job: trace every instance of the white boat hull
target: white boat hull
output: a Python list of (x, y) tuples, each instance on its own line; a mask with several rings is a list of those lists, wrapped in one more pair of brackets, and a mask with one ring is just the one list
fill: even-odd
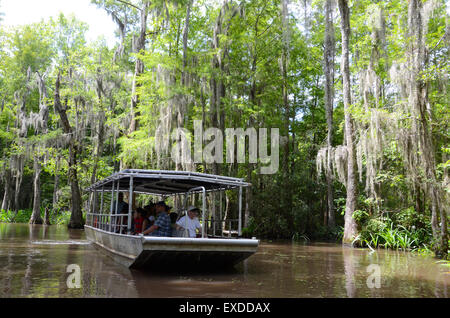
[(255, 253), (259, 244), (259, 240), (253, 239), (197, 238), (162, 237), (140, 236), (118, 234), (85, 225), (86, 235), (88, 239), (111, 253), (114, 258), (121, 263), (131, 268), (147, 268), (159, 270), (180, 269), (180, 268), (213, 269), (231, 267), (242, 261)]

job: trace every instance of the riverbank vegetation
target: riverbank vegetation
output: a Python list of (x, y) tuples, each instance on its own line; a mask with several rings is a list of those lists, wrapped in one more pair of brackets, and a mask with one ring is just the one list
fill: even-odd
[[(111, 45), (102, 38), (90, 43), (86, 39), (87, 25), (75, 17), (62, 15), (30, 25), (11, 27), (0, 23), (0, 204), (2, 222), (24, 218), (23, 210), (31, 212), (28, 222), (41, 223), (47, 206), (50, 219), (70, 215), (67, 225), (75, 229), (83, 226), (83, 213), (88, 209), (89, 197), (82, 189), (117, 170), (128, 168), (188, 170), (246, 178), (253, 185), (244, 194), (244, 234), (264, 238), (327, 239), (372, 248), (431, 249), (441, 258), (448, 257), (449, 173), (449, 60), (450, 34), (448, 9), (444, 0), (347, 1), (343, 0), (151, 1), (92, 0), (93, 4), (105, 10), (117, 25), (117, 42)], [(273, 175), (260, 174), (261, 161), (249, 163), (248, 148), (245, 163), (193, 162), (175, 163), (171, 158), (171, 146), (194, 132), (194, 120), (202, 120), (203, 129), (216, 126), (224, 134), (225, 128), (280, 128), (279, 169)], [(234, 193), (226, 193), (224, 197), (214, 196), (208, 203), (208, 216), (217, 216), (221, 207), (226, 218), (236, 218), (238, 201)], [(175, 127), (185, 129), (185, 135), (170, 136)]]
[[(11, 223), (29, 223), (32, 215), (33, 211), (32, 209), (26, 209), (24, 210), (18, 210), (17, 212), (9, 210), (8, 211), (2, 210), (0, 212), (0, 222)], [(48, 225), (68, 225), (70, 220), (70, 211), (61, 211), (63, 212), (50, 214), (48, 220)], [(44, 223), (45, 217), (45, 211), (41, 208), (41, 217)]]

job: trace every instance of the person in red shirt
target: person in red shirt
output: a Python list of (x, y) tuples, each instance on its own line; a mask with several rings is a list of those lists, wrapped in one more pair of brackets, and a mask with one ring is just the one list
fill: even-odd
[(137, 208), (137, 210), (135, 211), (133, 220), (134, 224), (134, 234), (137, 234), (142, 233), (143, 229), (142, 227), (143, 225), (144, 219), (145, 221), (146, 212), (145, 210), (141, 208)]

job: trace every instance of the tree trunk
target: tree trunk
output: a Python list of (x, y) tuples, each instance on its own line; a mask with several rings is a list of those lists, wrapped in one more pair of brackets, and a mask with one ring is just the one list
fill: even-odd
[(23, 158), (20, 154), (16, 157), (17, 167), (15, 174), (16, 181), (15, 182), (14, 203), (14, 207), (15, 215), (17, 215), (20, 206), (19, 202), (21, 190), (22, 181), (23, 177), (23, 167), (24, 165)]
[[(192, 0), (189, 0), (187, 8), (185, 22), (183, 30), (183, 55), (181, 80), (181, 84), (183, 88), (186, 92), (189, 84), (187, 78), (187, 69), (186, 71), (187, 63), (188, 35), (189, 31), (190, 15), (192, 3)], [(187, 112), (187, 107), (188, 96), (182, 96), (180, 104), (177, 107), (176, 122), (178, 130), (185, 126), (185, 115)], [(184, 157), (181, 161), (176, 163), (176, 170), (188, 170), (193, 169), (191, 165), (184, 161)], [(179, 136), (180, 139), (176, 141), (182, 143), (181, 136)], [(214, 210), (213, 213), (214, 216)]]
[(33, 210), (29, 223), (32, 224), (41, 224), (44, 222), (43, 221), (40, 214), (40, 202), (41, 204), (40, 196), (41, 198), (40, 180), (41, 166), (39, 162), (39, 157), (35, 156), (34, 161), (34, 176), (33, 183), (34, 191)]
[(72, 197), (71, 216), (68, 226), (70, 228), (83, 228), (84, 224), (82, 216), (82, 211), (81, 206), (82, 202), (79, 187), (77, 172), (76, 165), (77, 167), (77, 159), (78, 147), (73, 139), (70, 144), (69, 151), (69, 177)]
[(59, 172), (60, 156), (58, 155), (56, 159), (55, 167), (54, 186), (53, 193), (52, 208), (55, 214), (57, 212), (56, 210), (56, 206), (59, 199), (58, 195), (59, 185)]
[(187, 57), (187, 45), (189, 29), (190, 15), (191, 8), (193, 0), (189, 0), (186, 15), (185, 24), (183, 30), (183, 66), (182, 79), (181, 81), (182, 85), (186, 86), (187, 85), (186, 81), (186, 77)]
[(332, 151), (333, 143), (332, 145), (333, 131), (333, 110), (334, 88), (334, 68), (335, 46), (334, 28), (333, 21), (332, 0), (327, 0), (325, 7), (325, 20), (326, 18), (325, 35), (324, 63), (325, 85), (325, 105), (328, 131), (327, 134), (327, 164), (326, 171), (327, 193), (327, 205), (328, 227), (332, 228), (335, 227), (335, 218), (334, 199), (333, 195), (334, 191), (333, 187), (332, 164)]
[(338, 2), (341, 19), (342, 52), (341, 71), (343, 78), (343, 92), (345, 119), (345, 140), (348, 156), (347, 164), (346, 205), (344, 219), (345, 223), (344, 228), (343, 244), (347, 244), (352, 243), (353, 239), (357, 236), (357, 228), (355, 220), (352, 217), (357, 205), (357, 186), (355, 168), (355, 161), (354, 133), (353, 124), (350, 112), (351, 101), (350, 80), (349, 57), (350, 18), (349, 8), (347, 0), (339, 0)]
[(69, 145), (69, 166), (68, 177), (71, 189), (71, 217), (68, 226), (70, 228), (83, 228), (84, 224), (82, 216), (81, 203), (81, 196), (78, 183), (77, 170), (77, 159), (78, 149), (77, 142), (72, 133), (72, 128), (69, 122), (66, 112), (66, 108), (62, 108), (60, 97), (60, 74), (58, 73), (55, 85), (55, 108), (59, 114), (64, 133), (70, 136)]
[(46, 205), (45, 209), (44, 220), (44, 225), (50, 225), (50, 212), (48, 207)]
[(7, 211), (8, 207), (8, 203), (9, 191), (9, 185), (7, 184), (5, 184), (3, 200), (2, 199), (2, 204), (0, 210), (2, 210)]
[[(259, 16), (258, 16), (255, 22), (254, 29), (254, 38), (251, 71), (252, 76), (251, 80), (251, 84), (249, 94), (249, 98), (251, 107), (254, 108), (257, 104), (257, 80), (256, 82), (258, 59), (258, 38), (259, 34), (258, 30)], [(246, 190), (244, 218), (244, 227), (248, 227), (249, 223), (250, 213), (252, 201), (252, 187), (247, 187)], [(255, 164), (249, 162), (247, 166), (247, 182), (252, 183), (252, 172), (255, 166)], [(254, 127), (255, 123), (255, 119), (252, 117), (250, 117), (248, 123), (248, 127)]]
[[(223, 24), (223, 15), (227, 12), (224, 5), (221, 9), (217, 18), (215, 24), (212, 42), (212, 49), (218, 52), (212, 56), (212, 74), (210, 82), (210, 89), (211, 93), (210, 98), (210, 114), (211, 126), (221, 128), (221, 123), (220, 112), (222, 100), (224, 96), (225, 92), (224, 85), (221, 84), (223, 80), (219, 77), (222, 75), (223, 65), (223, 61), (220, 57), (220, 34), (223, 34), (222, 26)], [(219, 167), (217, 162), (213, 162), (211, 165), (213, 175), (214, 174), (218, 174)], [(227, 50), (226, 46), (222, 49), (225, 51)]]
[[(408, 55), (409, 76), (408, 80), (409, 88), (409, 104), (412, 108), (413, 117), (418, 119), (417, 125), (419, 137), (419, 149), (421, 165), (426, 177), (425, 187), (430, 195), (431, 199), (431, 220), (434, 240), (438, 243), (435, 249), (436, 257), (447, 258), (448, 252), (447, 215), (444, 207), (441, 202), (442, 192), (437, 181), (436, 172), (436, 162), (434, 154), (434, 147), (432, 137), (432, 131), (429, 123), (432, 119), (431, 114), (428, 108), (429, 103), (428, 94), (428, 85), (422, 78), (422, 72), (426, 69), (427, 63), (427, 49), (423, 27), (429, 21), (424, 21), (422, 1), (418, 0), (410, 0), (408, 8), (408, 29), (410, 37)], [(439, 227), (439, 217), (440, 219), (440, 230)]]
[(283, 41), (281, 60), (282, 90), (284, 114), (284, 133), (286, 138), (284, 142), (283, 172), (283, 177), (285, 189), (284, 192), (284, 208), (289, 215), (292, 208), (292, 198), (290, 181), (291, 179), (291, 174), (289, 170), (290, 142), (289, 143), (290, 135), (289, 136), (290, 128), (290, 117), (291, 110), (288, 96), (289, 92), (288, 74), (289, 54), (290, 35), (289, 34), (289, 16), (287, 0), (283, 0), (282, 5), (282, 37)]
[(419, 214), (424, 214), (424, 207), (423, 202), (421, 198), (421, 194), (422, 192), (419, 184), (415, 182), (414, 186), (414, 190), (415, 206), (415, 211)]
[[(129, 131), (130, 133), (136, 131), (138, 128), (138, 122), (136, 118), (140, 113), (136, 110), (138, 103), (137, 88), (141, 85), (136, 82), (139, 75), (143, 73), (144, 69), (144, 65), (141, 59), (137, 58), (135, 64), (135, 72), (132, 84), (131, 107), (130, 111), (131, 115), (131, 121)], [(148, 14), (149, 2), (144, 1), (143, 6), (141, 9), (141, 16), (140, 33), (136, 45), (136, 52), (139, 53), (145, 49), (146, 34), (147, 26), (147, 20)]]
[[(222, 40), (225, 43), (221, 43), (221, 34), (225, 36), (225, 38), (229, 36), (229, 30), (233, 18), (238, 14), (239, 10), (238, 6), (233, 3), (226, 1), (225, 0), (216, 19), (211, 46), (217, 53), (212, 58), (212, 71), (210, 83), (211, 96), (210, 101), (210, 105), (211, 125), (220, 129), (224, 137), (225, 133), (225, 110), (223, 98), (225, 98), (227, 89), (226, 83), (224, 79), (229, 73), (228, 64), (228, 55), (229, 49), (227, 39)], [(220, 174), (220, 168), (222, 167), (215, 162), (212, 165), (212, 174)]]
[(11, 181), (12, 183), (11, 173), (10, 169), (5, 169), (4, 176), (4, 191), (3, 202), (2, 200), (1, 210), (7, 211), (10, 209), (11, 201)]
[[(105, 112), (103, 108), (102, 91), (103, 93), (103, 81), (100, 74), (100, 69), (97, 69), (97, 98), (98, 96), (100, 110), (98, 118), (97, 141), (96, 153), (95, 154), (93, 169), (91, 177), (91, 184), (94, 184), (97, 180), (97, 175), (96, 177), (98, 167), (98, 163), (103, 153), (104, 145), (104, 130)], [(98, 211), (98, 207), (99, 203), (97, 199), (97, 193), (93, 191), (90, 195), (90, 199), (91, 205), (89, 208), (94, 212)]]

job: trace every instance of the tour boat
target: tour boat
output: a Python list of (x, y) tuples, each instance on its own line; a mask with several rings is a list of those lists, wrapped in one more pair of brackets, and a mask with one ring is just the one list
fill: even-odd
[[(85, 232), (88, 239), (103, 249), (117, 261), (131, 268), (143, 268), (163, 270), (180, 268), (215, 269), (234, 266), (254, 254), (258, 248), (259, 240), (242, 238), (242, 189), (251, 185), (240, 178), (236, 178), (195, 172), (181, 171), (127, 169), (115, 173), (108, 177), (95, 183), (86, 189), (90, 194), (89, 211), (86, 216)], [(132, 217), (132, 204), (128, 204), (128, 213), (116, 214), (118, 203), (118, 192), (128, 193), (128, 202), (132, 203), (134, 194), (145, 194), (155, 196), (163, 200), (173, 196), (178, 203), (185, 202), (179, 213), (179, 217), (186, 211), (185, 207), (189, 199), (195, 200), (195, 196), (201, 196), (201, 237), (196, 238), (184, 237), (162, 237), (135, 235), (131, 235)], [(222, 195), (224, 190), (238, 189), (238, 219), (222, 218)], [(220, 200), (215, 215), (206, 212), (206, 195), (213, 192), (218, 193)], [(104, 204), (109, 197), (109, 209), (104, 208)]]

